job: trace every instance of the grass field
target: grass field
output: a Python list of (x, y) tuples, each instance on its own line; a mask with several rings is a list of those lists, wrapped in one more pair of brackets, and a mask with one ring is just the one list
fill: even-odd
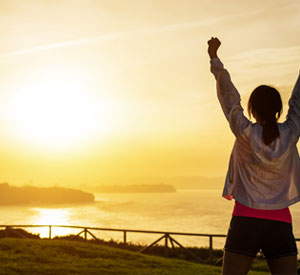
[[(143, 275), (147, 274), (156, 275), (180, 275), (189, 274), (193, 275), (200, 274), (221, 274), (221, 267), (203, 265), (182, 260), (169, 259), (161, 257), (146, 255), (121, 249), (108, 247), (101, 245), (81, 242), (61, 240), (36, 240), (24, 239), (2, 238), (0, 241), (0, 274), (6, 275), (21, 274), (32, 275), (36, 274), (40, 275), (44, 275), (89, 274), (102, 275), (111, 274), (118, 275), (125, 274), (132, 275), (139, 274)], [(259, 275), (268, 274), (268, 272), (250, 271), (249, 275)]]

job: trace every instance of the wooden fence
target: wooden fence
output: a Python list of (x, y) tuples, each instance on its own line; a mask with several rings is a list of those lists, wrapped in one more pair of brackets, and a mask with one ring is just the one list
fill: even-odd
[[(169, 243), (174, 250), (176, 245), (183, 249), (188, 254), (198, 261), (201, 263), (205, 262), (196, 255), (186, 248), (176, 240), (175, 240), (173, 236), (189, 236), (206, 237), (208, 238), (209, 258), (209, 262), (212, 263), (213, 259), (213, 238), (224, 238), (227, 236), (223, 234), (208, 234), (192, 233), (174, 232), (156, 231), (146, 230), (124, 229), (107, 228), (89, 227), (78, 226), (64, 225), (0, 225), (0, 228), (10, 229), (19, 228), (49, 228), (49, 234), (48, 238), (52, 240), (52, 228), (66, 228), (79, 229), (80, 231), (75, 237), (83, 234), (86, 241), (89, 234), (93, 239), (98, 240), (98, 238), (90, 231), (104, 231), (119, 232), (123, 233), (123, 243), (126, 244), (127, 242), (127, 233), (155, 234), (162, 235), (156, 240), (146, 247), (139, 252), (144, 253), (152, 247), (159, 242), (164, 240), (164, 246), (165, 256), (168, 256), (169, 252)], [(296, 241), (299, 242), (300, 238), (296, 238)]]

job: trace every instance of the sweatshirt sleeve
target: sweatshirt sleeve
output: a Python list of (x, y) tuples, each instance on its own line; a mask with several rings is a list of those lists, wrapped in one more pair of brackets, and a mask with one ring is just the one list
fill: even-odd
[[(217, 86), (217, 95), (223, 111), (232, 131), (236, 137), (240, 136), (244, 131), (251, 123), (244, 115), (243, 108), (241, 107), (240, 100), (241, 102), (240, 96), (237, 90), (231, 80), (230, 75), (222, 63), (219, 58), (214, 58), (210, 60), (211, 66), (211, 71), (214, 75), (216, 80)], [(300, 108), (299, 111), (300, 114)]]
[(286, 122), (293, 131), (295, 135), (299, 137), (300, 133), (300, 74), (299, 74), (290, 99), (289, 102), (289, 108)]

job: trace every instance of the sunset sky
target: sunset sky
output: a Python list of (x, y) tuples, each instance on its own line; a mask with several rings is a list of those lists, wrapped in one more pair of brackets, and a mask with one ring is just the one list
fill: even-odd
[(214, 177), (225, 176), (231, 149), (234, 140), (216, 97), (214, 78), (209, 71), (209, 59), (207, 55), (207, 40), (212, 36), (218, 36), (222, 43), (219, 55), (230, 72), (233, 80), (242, 96), (242, 102), (245, 107), (250, 93), (259, 84), (268, 84), (280, 89), (285, 106), (284, 111), (300, 67), (300, 0), (249, 0), (245, 1), (173, 0), (67, 0), (6, 0), (0, 0), (0, 40), (0, 181), (15, 184), (55, 185), (70, 186), (131, 183), (172, 183), (173, 177)]

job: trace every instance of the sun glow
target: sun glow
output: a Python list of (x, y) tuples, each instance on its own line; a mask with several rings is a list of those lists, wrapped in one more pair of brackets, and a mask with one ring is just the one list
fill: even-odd
[(103, 98), (98, 98), (90, 90), (82, 75), (83, 74), (67, 73), (65, 69), (53, 68), (49, 68), (35, 78), (22, 83), (18, 89), (10, 95), (5, 111), (13, 133), (19, 140), (29, 142), (50, 149), (59, 149), (77, 146), (93, 137), (95, 135), (105, 131), (109, 128), (110, 120), (109, 114), (112, 107), (107, 100), (103, 100)]
[(67, 225), (68, 223), (69, 218), (68, 211), (65, 209), (43, 209), (37, 208), (33, 210), (39, 211), (38, 212), (38, 216), (35, 222), (35, 224), (42, 225)]
[[(34, 225), (70, 225), (69, 221), (70, 217), (69, 213), (67, 209), (53, 209), (35, 208), (34, 211), (37, 211), (38, 215), (35, 218), (33, 222)], [(57, 227), (53, 227), (52, 230), (52, 237), (57, 236), (61, 236), (70, 234), (75, 230), (73, 230), (69, 228)], [(41, 237), (49, 237), (49, 228), (45, 227), (46, 228), (38, 228), (31, 231), (37, 232), (39, 233)]]

